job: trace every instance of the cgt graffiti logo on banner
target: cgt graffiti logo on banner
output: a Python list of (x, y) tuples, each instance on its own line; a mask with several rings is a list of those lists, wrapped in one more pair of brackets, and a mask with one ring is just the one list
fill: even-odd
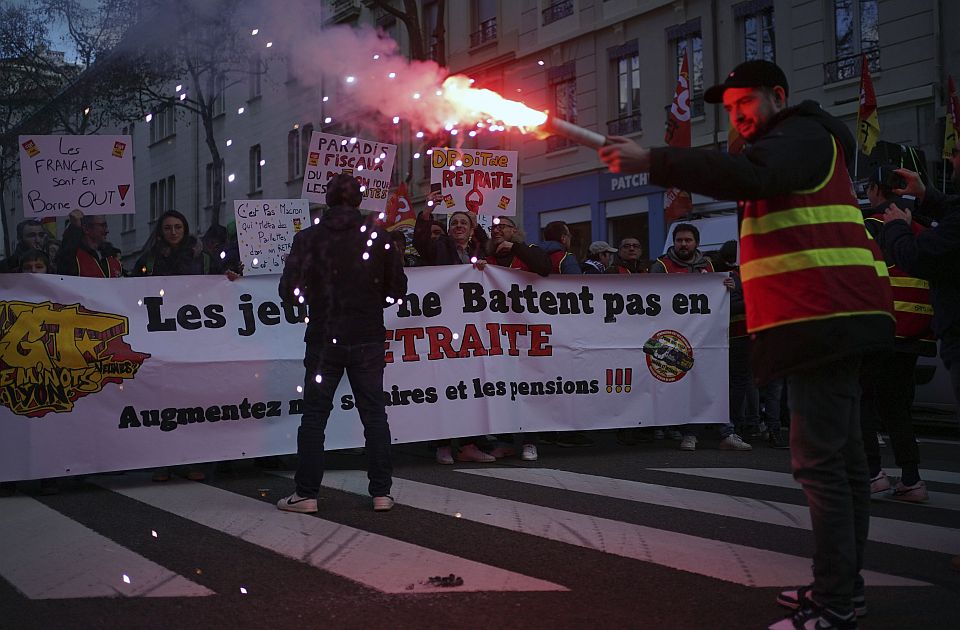
[(128, 333), (129, 319), (122, 315), (90, 311), (79, 304), (63, 305), (50, 302), (36, 303), (13, 301), (0, 301), (0, 403), (16, 414), (28, 417), (41, 417), (50, 412), (70, 412), (78, 398), (101, 391), (106, 384), (133, 378), (141, 365), (151, 355), (134, 351), (122, 338)]

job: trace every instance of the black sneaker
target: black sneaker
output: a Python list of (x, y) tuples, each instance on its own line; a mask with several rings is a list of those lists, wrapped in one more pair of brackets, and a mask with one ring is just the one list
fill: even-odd
[[(805, 586), (794, 589), (789, 589), (782, 591), (777, 598), (777, 603), (782, 606), (791, 610), (797, 610), (801, 608), (801, 605), (814, 604), (810, 596), (812, 591), (812, 586)], [(867, 608), (865, 600), (865, 594), (862, 590), (853, 594), (852, 603), (856, 617), (864, 617), (867, 613)]]
[(768, 630), (856, 630), (858, 626), (856, 614), (852, 611), (846, 614), (840, 614), (828, 608), (820, 606), (811, 600), (807, 600), (795, 613), (769, 626)]
[(558, 433), (555, 442), (557, 446), (564, 447), (587, 447), (594, 446), (595, 442), (584, 434), (583, 432), (575, 431)]
[(789, 449), (789, 442), (785, 439), (780, 431), (771, 431), (767, 439), (768, 446), (775, 449)]

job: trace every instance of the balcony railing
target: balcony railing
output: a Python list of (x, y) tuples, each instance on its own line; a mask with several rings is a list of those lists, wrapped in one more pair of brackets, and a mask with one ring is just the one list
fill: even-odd
[(328, 23), (338, 23), (356, 20), (360, 16), (361, 8), (358, 0), (331, 0), (328, 7), (325, 22)]
[[(833, 83), (844, 80), (859, 77), (861, 73), (861, 54), (856, 54), (839, 58), (834, 61), (830, 62), (824, 64), (824, 80), (826, 84)], [(869, 71), (873, 73), (880, 71), (880, 52), (878, 48), (875, 48), (864, 51), (867, 57)]]
[(470, 34), (470, 47), (476, 47), (495, 40), (497, 37), (497, 21), (495, 16), (480, 23), (478, 30)]
[(626, 135), (638, 132), (642, 130), (641, 123), (641, 115), (639, 111), (635, 113), (612, 120), (607, 122), (609, 135)]
[(573, 0), (562, 0), (555, 2), (542, 10), (543, 25), (545, 26), (563, 18), (567, 17), (573, 14), (574, 10)]

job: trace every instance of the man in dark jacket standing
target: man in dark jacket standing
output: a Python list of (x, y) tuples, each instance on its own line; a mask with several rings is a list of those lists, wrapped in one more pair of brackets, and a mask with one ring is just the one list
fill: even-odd
[(363, 199), (359, 180), (341, 173), (328, 182), (326, 200), (329, 207), (321, 221), (296, 235), (279, 284), (280, 298), (289, 303), (306, 301), (310, 320), (306, 331), (305, 374), (303, 415), (298, 433), (299, 466), (295, 476), (296, 492), (278, 502), (278, 509), (311, 514), (317, 511), (317, 500), (324, 470), (324, 434), (338, 384), (346, 371), (363, 426), (368, 464), (369, 489), (376, 512), (392, 509), (393, 500), (389, 495), (392, 483), (391, 441), (383, 394), (384, 351), (385, 333), (383, 309), (406, 295), (407, 284), (399, 248), (392, 247), (387, 236), (376, 232), (372, 221), (365, 221), (358, 209)]
[(739, 65), (724, 80), (704, 93), (707, 102), (723, 103), (731, 124), (748, 144), (741, 154), (668, 147), (645, 149), (624, 138), (613, 138), (611, 145), (600, 149), (600, 157), (615, 172), (649, 172), (651, 183), (666, 187), (677, 187), (718, 198), (744, 201), (741, 231), (742, 275), (748, 330), (753, 340), (754, 377), (764, 381), (786, 374), (792, 418), (790, 441), (793, 473), (807, 496), (815, 542), (813, 585), (781, 593), (778, 602), (797, 611), (771, 628), (856, 628), (856, 614), (865, 612), (861, 570), (869, 518), (869, 479), (859, 424), (859, 366), (863, 353), (892, 349), (894, 330), (890, 289), (878, 250), (868, 238), (846, 166), (857, 150), (852, 135), (843, 123), (809, 101), (787, 108), (788, 84), (782, 69), (772, 63), (755, 59)]

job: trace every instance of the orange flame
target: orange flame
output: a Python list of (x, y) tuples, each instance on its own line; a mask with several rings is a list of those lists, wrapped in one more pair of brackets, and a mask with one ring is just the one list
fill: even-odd
[(493, 91), (486, 89), (470, 88), (471, 79), (463, 75), (455, 75), (447, 78), (442, 85), (444, 99), (458, 110), (457, 117), (461, 120), (487, 117), (506, 125), (518, 127), (522, 129), (537, 127), (547, 122), (547, 113), (529, 107), (520, 102), (507, 99)]

